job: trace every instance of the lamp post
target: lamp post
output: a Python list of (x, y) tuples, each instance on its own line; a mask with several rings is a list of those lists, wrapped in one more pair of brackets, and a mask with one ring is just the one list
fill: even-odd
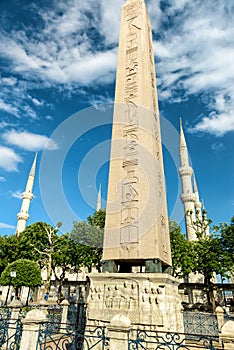
[(16, 277), (16, 271), (11, 271), (10, 274), (10, 280), (7, 293), (5, 303), (6, 306), (7, 304), (8, 298), (11, 284), (12, 278)]

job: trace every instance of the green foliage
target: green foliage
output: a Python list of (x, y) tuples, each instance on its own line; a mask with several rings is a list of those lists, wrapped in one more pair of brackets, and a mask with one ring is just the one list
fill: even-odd
[(193, 250), (194, 251), (193, 272), (201, 273), (204, 277), (205, 281), (205, 284), (211, 284), (211, 280), (214, 273), (224, 275), (227, 271), (228, 267), (224, 263), (225, 258), (225, 254), (223, 250), (221, 245), (220, 238), (210, 235), (212, 236), (206, 236), (192, 242)]
[(101, 228), (99, 229), (104, 229), (105, 225), (106, 210), (104, 209), (100, 209), (100, 210), (95, 212), (93, 215), (94, 216), (88, 216), (87, 221), (89, 225), (95, 226)]
[(103, 243), (103, 229), (93, 225), (91, 225), (84, 221), (80, 222), (74, 222), (73, 224), (73, 228), (70, 234), (70, 238), (74, 240), (80, 244), (81, 245), (86, 245), (92, 247), (101, 247), (102, 249)]
[[(214, 273), (224, 276), (228, 275), (230, 269), (234, 267), (234, 219), (232, 219), (231, 225), (222, 224), (211, 232), (209, 236), (204, 236), (208, 225), (212, 221), (206, 218), (206, 213), (204, 210), (203, 213), (202, 218), (193, 224), (196, 231), (197, 240), (193, 241), (188, 241), (183, 234), (181, 234), (179, 226), (173, 222), (169, 222), (171, 243), (173, 266), (174, 275), (178, 277), (184, 277), (191, 272), (201, 274), (204, 276), (205, 284), (210, 285)], [(221, 231), (219, 235), (217, 235), (217, 231)]]
[(192, 245), (181, 232), (181, 230), (179, 226), (174, 222), (169, 221), (169, 225), (170, 231), (170, 236), (172, 256), (172, 261), (173, 275), (176, 277), (185, 277), (191, 272), (193, 268), (194, 254), (193, 255)]
[[(39, 265), (35, 262), (25, 259), (19, 259), (12, 263), (7, 266), (3, 272), (0, 279), (0, 284), (4, 286), (5, 285), (11, 285), (15, 287), (16, 288), (23, 286), (27, 286), (33, 288), (41, 285), (41, 271)], [(12, 271), (16, 271), (16, 277), (12, 277), (10, 276)]]
[[(93, 217), (89, 216), (88, 223), (84, 221), (82, 222), (74, 222), (72, 230), (70, 234), (70, 238), (75, 244), (74, 257), (80, 261), (82, 261), (83, 265), (87, 267), (90, 272), (92, 267), (96, 267), (100, 272), (101, 266), (102, 253), (103, 241), (103, 236), (104, 230), (100, 226), (104, 226), (103, 221), (104, 210), (99, 210), (101, 211), (96, 212)], [(98, 226), (94, 226), (96, 222)]]
[(20, 251), (18, 239), (15, 235), (11, 236), (0, 236), (0, 273), (5, 269), (8, 264), (18, 259), (19, 257)]
[[(48, 254), (54, 245), (57, 240), (57, 231), (58, 231), (56, 227), (55, 229), (46, 223), (42, 222), (37, 222), (27, 227), (20, 235), (19, 238), (19, 245), (21, 258), (25, 258), (31, 260), (37, 261), (41, 267), (46, 266), (48, 258)], [(47, 232), (51, 232), (50, 236)]]
[(221, 237), (221, 244), (222, 248), (225, 253), (225, 263), (229, 268), (231, 276), (233, 277), (234, 273), (234, 216), (233, 218), (232, 216), (230, 225), (226, 224), (228, 223), (222, 224), (221, 223), (219, 227), (216, 228), (220, 231)]

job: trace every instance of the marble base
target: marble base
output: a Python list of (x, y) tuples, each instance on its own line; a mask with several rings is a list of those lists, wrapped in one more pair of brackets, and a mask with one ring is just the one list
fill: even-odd
[(165, 273), (98, 273), (89, 275), (90, 281), (90, 287), (88, 299), (87, 314), (87, 319), (89, 323), (100, 324), (108, 324), (115, 315), (120, 314), (129, 318), (132, 326), (149, 326), (162, 331), (172, 331), (183, 332), (183, 324), (181, 300), (178, 290), (179, 280)]

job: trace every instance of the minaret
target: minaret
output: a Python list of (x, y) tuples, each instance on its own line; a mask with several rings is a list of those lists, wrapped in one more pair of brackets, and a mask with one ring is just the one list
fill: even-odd
[(27, 221), (29, 218), (29, 214), (28, 214), (31, 201), (33, 197), (33, 193), (32, 193), (34, 182), (36, 168), (37, 154), (36, 154), (29, 174), (25, 190), (22, 194), (22, 203), (20, 212), (17, 214), (18, 220), (16, 230), (16, 235), (19, 236), (19, 234), (25, 230)]
[(181, 200), (184, 206), (186, 232), (188, 240), (195, 240), (197, 239), (193, 225), (196, 220), (196, 213), (195, 204), (196, 196), (193, 191), (192, 177), (193, 173), (193, 169), (190, 167), (188, 150), (183, 130), (182, 119), (180, 119), (180, 144), (179, 148), (180, 156), (180, 163), (179, 174), (181, 178), (182, 185), (182, 189)]
[(195, 211), (197, 219), (201, 220), (202, 216), (201, 215), (201, 207), (202, 205), (200, 201), (198, 189), (195, 174), (193, 177), (193, 186), (195, 198)]
[(144, 0), (127, 0), (122, 9), (116, 82), (115, 100), (112, 133), (111, 152), (108, 191), (104, 240), (103, 259), (113, 266), (119, 266), (119, 272), (130, 272), (133, 265), (144, 267), (146, 272), (161, 272), (171, 265), (171, 256), (164, 173), (158, 104), (151, 25)]
[(96, 207), (96, 212), (100, 210), (101, 208), (101, 186), (100, 184), (97, 198)]

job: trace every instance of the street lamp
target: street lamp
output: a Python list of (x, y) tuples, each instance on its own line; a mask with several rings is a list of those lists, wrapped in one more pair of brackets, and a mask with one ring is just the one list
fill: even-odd
[(6, 306), (7, 304), (8, 298), (11, 284), (12, 278), (15, 278), (16, 276), (16, 271), (11, 271), (10, 274), (10, 280), (7, 293), (5, 303)]

